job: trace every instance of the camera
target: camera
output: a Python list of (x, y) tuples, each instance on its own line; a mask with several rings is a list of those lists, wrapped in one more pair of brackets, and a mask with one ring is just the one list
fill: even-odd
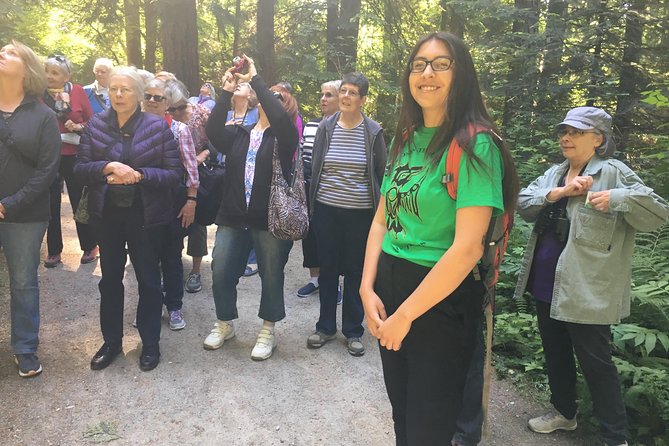
[(248, 67), (248, 62), (246, 58), (244, 57), (238, 56), (233, 59), (233, 68), (232, 72), (235, 73), (241, 73), (247, 69)]
[(562, 244), (567, 241), (570, 229), (570, 222), (566, 215), (566, 208), (551, 205), (544, 209), (539, 216), (535, 225), (534, 230), (537, 234), (542, 234), (546, 232), (553, 232)]

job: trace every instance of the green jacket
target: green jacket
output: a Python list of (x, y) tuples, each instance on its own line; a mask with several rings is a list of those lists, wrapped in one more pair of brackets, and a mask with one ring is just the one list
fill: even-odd
[[(651, 231), (663, 225), (669, 218), (669, 206), (665, 200), (648, 188), (634, 172), (622, 162), (614, 159), (603, 159), (596, 155), (590, 161), (583, 174), (593, 177), (592, 191), (610, 190), (609, 213), (604, 213), (585, 206), (586, 195), (569, 198), (567, 208), (570, 227), (567, 243), (558, 260), (551, 306), (551, 318), (567, 322), (589, 324), (614, 324), (630, 314), (631, 274), (631, 260), (634, 248), (636, 231)], [(549, 204), (546, 197), (552, 188), (556, 187), (560, 178), (568, 170), (568, 162), (564, 161), (561, 165), (552, 167), (519, 193), (518, 212), (523, 219), (529, 222), (535, 222), (542, 209)], [(521, 297), (525, 291), (532, 263), (538, 235), (533, 231), (527, 244), (514, 296)]]

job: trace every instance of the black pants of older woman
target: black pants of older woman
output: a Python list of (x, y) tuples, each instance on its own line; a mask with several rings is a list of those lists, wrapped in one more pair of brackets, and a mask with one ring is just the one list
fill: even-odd
[(138, 285), (139, 299), (137, 310), (137, 327), (144, 347), (157, 346), (160, 338), (161, 322), (162, 295), (160, 281), (159, 256), (161, 243), (167, 230), (167, 225), (144, 228), (144, 214), (141, 200), (137, 194), (132, 207), (123, 208), (107, 204), (103, 211), (103, 217), (98, 230), (102, 276), (99, 286), (101, 296), (100, 313), (100, 322), (104, 341), (109, 344), (121, 343), (123, 334), (124, 294), (123, 278), (128, 253), (133, 266)]
[(601, 429), (600, 437), (608, 445), (622, 445), (626, 440), (627, 419), (618, 372), (611, 355), (611, 333), (609, 325), (582, 324), (572, 323), (557, 320), (550, 318), (550, 303), (536, 301), (538, 323), (546, 361), (546, 366), (551, 392), (551, 403), (566, 418), (573, 419), (577, 412), (577, 398), (576, 389), (577, 375), (574, 354), (578, 360), (592, 398), (594, 414), (600, 424)]
[[(391, 404), (397, 446), (438, 446), (449, 445), (456, 430), (456, 421), (460, 412), (466, 375), (476, 343), (476, 331), (481, 318), (483, 296), (485, 291), (483, 285), (470, 274), (452, 294), (414, 321), (399, 351), (391, 351), (379, 345), (386, 388)], [(381, 252), (374, 289), (384, 304), (388, 316), (392, 315), (428, 274), (431, 269)]]

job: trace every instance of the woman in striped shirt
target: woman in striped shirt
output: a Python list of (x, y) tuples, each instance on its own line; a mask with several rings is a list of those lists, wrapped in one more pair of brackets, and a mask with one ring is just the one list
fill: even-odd
[(346, 338), (348, 352), (354, 356), (361, 356), (366, 351), (361, 341), (363, 331), (362, 322), (364, 314), (359, 292), (367, 234), (379, 199), (379, 189), (386, 162), (386, 147), (380, 125), (363, 114), (362, 107), (365, 103), (369, 84), (367, 78), (359, 73), (351, 73), (344, 76), (339, 92), (339, 112), (321, 121), (314, 141), (312, 163), (312, 181), (310, 187), (310, 211), (319, 251), (320, 275), (320, 316), (314, 333), (307, 340), (308, 348), (319, 348), (336, 337), (336, 317), (339, 274), (344, 274), (344, 283), (342, 317), (342, 332)]

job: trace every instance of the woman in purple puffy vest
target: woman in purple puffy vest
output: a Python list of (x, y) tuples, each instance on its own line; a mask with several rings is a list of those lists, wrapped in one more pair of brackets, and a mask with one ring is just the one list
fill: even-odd
[(168, 125), (162, 118), (141, 112), (140, 104), (144, 91), (144, 82), (135, 69), (120, 66), (111, 73), (109, 91), (112, 108), (93, 117), (83, 133), (74, 171), (88, 187), (88, 210), (99, 239), (102, 276), (99, 285), (101, 296), (100, 320), (104, 343), (91, 360), (91, 369), (100, 370), (108, 366), (122, 350), (124, 293), (123, 280), (127, 253), (133, 265), (139, 288), (139, 302), (137, 312), (137, 325), (143, 345), (139, 363), (143, 371), (153, 370), (158, 364), (160, 356), (159, 347), (162, 299), (158, 253), (169, 224), (174, 217), (172, 190), (184, 175), (176, 142)]

